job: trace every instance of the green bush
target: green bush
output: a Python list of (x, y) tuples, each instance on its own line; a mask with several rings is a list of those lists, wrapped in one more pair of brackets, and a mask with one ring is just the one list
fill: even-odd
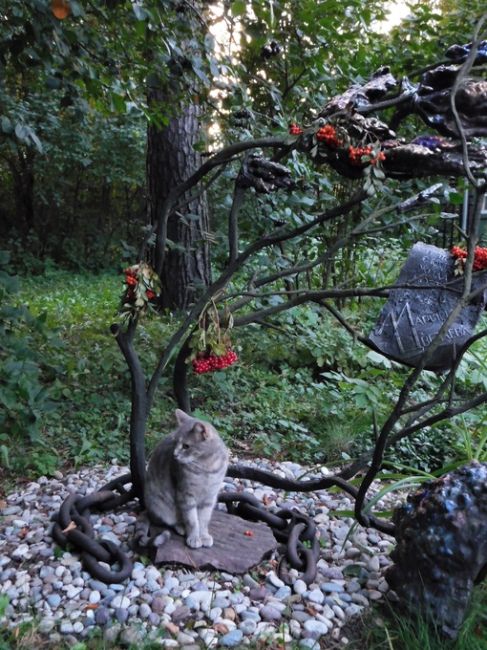
[(18, 279), (9, 272), (9, 252), (0, 251), (0, 428), (0, 451), (3, 464), (7, 467), (15, 466), (12, 456), (13, 450), (17, 458), (24, 456), (25, 463), (25, 450), (35, 445), (41, 449), (44, 442), (41, 435), (43, 418), (55, 408), (50, 389), (53, 377), (53, 369), (40, 354), (37, 341), (44, 340), (55, 346), (59, 343), (55, 333), (51, 332), (46, 325), (46, 313), (34, 316), (26, 306), (14, 304), (14, 296), (18, 291)]

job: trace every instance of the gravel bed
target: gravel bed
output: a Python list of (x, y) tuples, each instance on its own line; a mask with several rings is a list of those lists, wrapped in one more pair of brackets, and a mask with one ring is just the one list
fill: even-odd
[[(231, 490), (244, 488), (272, 509), (294, 506), (314, 517), (320, 532), (322, 547), (316, 580), (307, 586), (292, 569), (293, 585), (285, 585), (276, 574), (276, 557), (247, 574), (237, 576), (221, 573), (158, 568), (135, 561), (131, 579), (122, 584), (107, 585), (95, 580), (83, 570), (78, 556), (55, 547), (49, 534), (51, 517), (69, 492), (89, 493), (128, 470), (113, 463), (108, 467), (98, 466), (54, 478), (41, 477), (6, 497), (1, 505), (2, 527), (0, 534), (0, 595), (6, 594), (8, 602), (0, 623), (13, 628), (26, 621), (35, 621), (39, 634), (54, 645), (63, 641), (70, 645), (92, 635), (98, 627), (108, 646), (115, 642), (126, 647), (149, 640), (167, 648), (244, 647), (258, 640), (318, 649), (320, 639), (332, 640), (346, 646), (348, 641), (341, 630), (346, 622), (383, 597), (389, 590), (382, 571), (391, 563), (388, 556), (393, 539), (373, 529), (357, 528), (353, 535), (348, 535), (353, 519), (333, 517), (333, 511), (353, 509), (352, 500), (342, 493), (286, 493), (245, 480), (226, 478), (225, 488)], [(120, 512), (92, 516), (97, 537), (112, 540), (131, 556), (129, 545), (137, 512), (129, 508)], [(314, 471), (294, 463), (256, 460), (249, 464), (292, 478), (323, 476), (329, 472), (325, 467)]]

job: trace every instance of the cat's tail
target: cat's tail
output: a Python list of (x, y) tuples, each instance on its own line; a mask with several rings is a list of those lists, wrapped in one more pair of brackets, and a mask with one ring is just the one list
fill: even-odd
[(150, 530), (151, 522), (148, 516), (147, 511), (143, 511), (139, 516), (135, 524), (134, 543), (134, 547), (145, 548), (152, 546), (157, 547), (164, 545), (170, 538), (171, 536), (170, 530), (166, 530), (150, 535)]

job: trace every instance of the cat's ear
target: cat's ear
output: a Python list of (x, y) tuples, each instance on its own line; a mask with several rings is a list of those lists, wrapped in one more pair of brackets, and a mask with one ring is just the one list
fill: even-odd
[(200, 435), (202, 439), (208, 439), (211, 435), (211, 429), (209, 425), (203, 422), (199, 421), (194, 425), (194, 426), (192, 430), (194, 434)]
[(177, 421), (179, 425), (181, 425), (191, 418), (185, 412), (180, 409), (176, 409), (175, 412), (175, 416)]

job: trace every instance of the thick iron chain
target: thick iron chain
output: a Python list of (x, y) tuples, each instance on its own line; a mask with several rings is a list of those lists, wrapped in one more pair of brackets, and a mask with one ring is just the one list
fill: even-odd
[[(100, 490), (86, 496), (71, 494), (63, 503), (58, 514), (54, 516), (52, 535), (56, 542), (64, 548), (69, 544), (80, 549), (83, 566), (95, 578), (108, 584), (123, 582), (132, 572), (132, 562), (114, 543), (106, 540), (96, 541), (90, 520), (91, 508), (104, 512), (118, 507), (138, 497), (133, 488), (127, 490), (124, 486), (132, 481), (129, 473), (111, 481)], [(280, 578), (290, 584), (289, 568), (297, 569), (302, 580), (309, 584), (316, 576), (320, 545), (314, 521), (308, 516), (294, 509), (284, 509), (274, 513), (265, 508), (253, 495), (239, 492), (222, 492), (218, 500), (225, 504), (229, 513), (253, 521), (262, 521), (269, 525), (278, 541), (286, 546), (279, 567)], [(281, 478), (270, 472), (241, 465), (232, 465), (227, 472), (229, 477), (253, 480), (274, 488), (297, 492), (309, 492), (337, 486), (356, 499), (358, 490), (341, 477), (333, 476), (303, 481)], [(369, 514), (369, 525), (392, 535), (395, 529), (391, 523), (382, 521)], [(100, 563), (108, 564), (109, 568), (105, 568)], [(110, 568), (117, 565), (118, 569)]]
[[(90, 521), (91, 507), (102, 512), (114, 509), (126, 503), (134, 498), (133, 490), (126, 490), (124, 485), (131, 482), (131, 475), (127, 474), (110, 482), (100, 490), (85, 496), (73, 493), (66, 498), (59, 511), (53, 518), (52, 537), (64, 549), (70, 545), (75, 547), (81, 551), (81, 560), (84, 568), (95, 578), (105, 583), (110, 584), (123, 582), (131, 574), (133, 566), (129, 557), (114, 543), (108, 540), (95, 541), (93, 526)], [(110, 568), (105, 568), (101, 563), (107, 564)], [(118, 570), (111, 568), (118, 565)], [(118, 490), (118, 494), (112, 490)]]
[(225, 504), (229, 513), (237, 515), (247, 520), (265, 522), (271, 528), (276, 539), (286, 546), (278, 570), (279, 575), (288, 585), (294, 581), (289, 576), (289, 567), (293, 568), (300, 572), (300, 578), (309, 585), (314, 579), (317, 572), (317, 562), (319, 558), (320, 548), (319, 540), (316, 534), (316, 525), (310, 517), (294, 509), (282, 509), (274, 513), (266, 509), (253, 495), (239, 492), (224, 492), (219, 495), (219, 501)]

